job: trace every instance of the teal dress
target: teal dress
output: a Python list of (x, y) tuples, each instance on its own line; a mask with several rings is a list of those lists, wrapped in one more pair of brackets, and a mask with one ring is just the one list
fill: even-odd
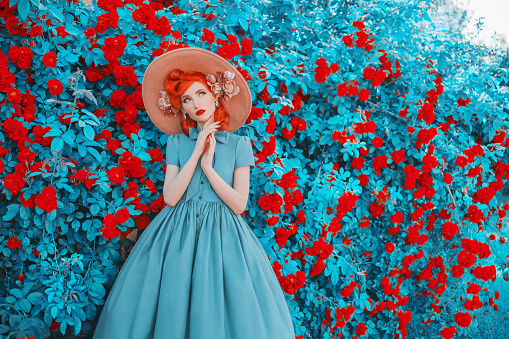
[[(142, 233), (118, 274), (98, 319), (93, 339), (268, 339), (295, 339), (292, 318), (283, 292), (264, 249), (242, 216), (234, 214), (215, 192), (201, 168), (199, 159), (194, 174), (183, 196), (175, 206), (165, 206)], [(216, 145), (212, 165), (215, 171), (233, 188), (234, 168), (247, 165), (254, 168), (254, 156), (249, 138), (224, 131), (215, 131)], [(188, 137), (183, 133), (171, 135), (167, 138), (166, 163), (182, 167), (189, 159), (194, 149), (199, 129), (190, 128)]]

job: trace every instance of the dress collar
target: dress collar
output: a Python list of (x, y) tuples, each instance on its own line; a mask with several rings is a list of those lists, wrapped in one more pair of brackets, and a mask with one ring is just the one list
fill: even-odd
[[(224, 144), (228, 143), (229, 134), (231, 134), (227, 131), (224, 131), (218, 130), (214, 132), (214, 136), (217, 141), (222, 143)], [(189, 127), (189, 138), (196, 140), (200, 131), (202, 130), (198, 125), (195, 129), (194, 127)]]

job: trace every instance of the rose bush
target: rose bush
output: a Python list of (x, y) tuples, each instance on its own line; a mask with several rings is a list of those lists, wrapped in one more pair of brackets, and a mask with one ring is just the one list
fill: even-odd
[(9, 1), (0, 1), (0, 101), (0, 170), (1, 188), (0, 269), (0, 335), (47, 337), (49, 330), (90, 334), (121, 264), (120, 245), (133, 230), (146, 228), (155, 214), (165, 206), (161, 192), (165, 169), (163, 135), (146, 116), (140, 91), (144, 70), (153, 58), (175, 48), (202, 47), (215, 52), (234, 63), (250, 85), (254, 99), (252, 112), (241, 132), (253, 139), (257, 167), (253, 170), (250, 201), (244, 215), (267, 252), (291, 309), (297, 338), (402, 338), (473, 335), (497, 311), (500, 294), (493, 286), (508, 277), (507, 265), (505, 181), (509, 178), (506, 108), (508, 75), (497, 52), (470, 45), (453, 25), (448, 36), (441, 34), (443, 13), (420, 1), (280, 2), (274, 7), (258, 1), (187, 2), (99, 1), (92, 7), (60, 0), (36, 4), (22, 0), (10, 7)]

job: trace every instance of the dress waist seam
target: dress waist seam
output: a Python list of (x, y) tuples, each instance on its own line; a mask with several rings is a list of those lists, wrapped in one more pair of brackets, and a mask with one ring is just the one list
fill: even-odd
[(195, 199), (191, 199), (187, 201), (186, 201), (183, 199), (182, 199), (178, 202), (183, 203), (189, 203), (193, 202), (198, 203), (211, 203), (220, 204), (224, 204), (224, 202), (222, 201), (214, 200), (210, 200), (198, 199), (200, 200)]

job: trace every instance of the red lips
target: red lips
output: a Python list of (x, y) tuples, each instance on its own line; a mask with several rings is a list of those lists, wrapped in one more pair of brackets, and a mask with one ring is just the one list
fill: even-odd
[(206, 111), (202, 109), (196, 112), (197, 115), (201, 115)]

